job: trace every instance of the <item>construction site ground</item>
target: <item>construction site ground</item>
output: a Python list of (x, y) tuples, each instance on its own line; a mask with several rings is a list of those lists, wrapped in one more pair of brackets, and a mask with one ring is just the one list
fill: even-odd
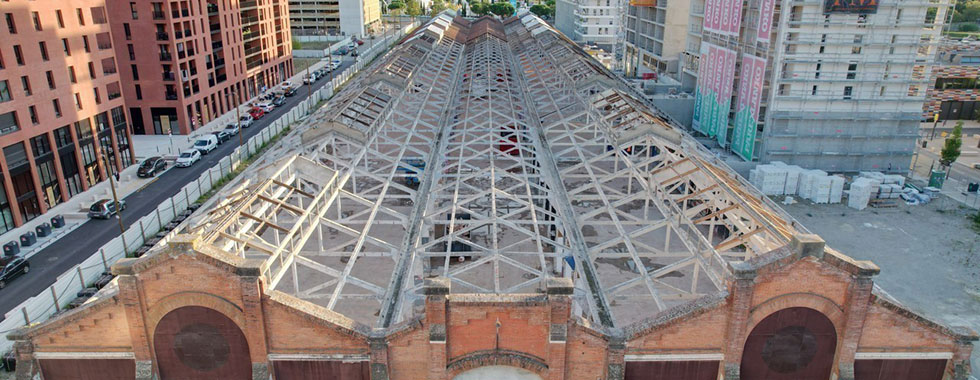
[[(976, 211), (943, 197), (924, 205), (909, 206), (900, 201), (895, 208), (869, 208), (860, 211), (849, 208), (844, 204), (816, 204), (806, 201), (783, 207), (812, 232), (824, 238), (829, 246), (857, 259), (874, 261), (882, 270), (875, 280), (880, 287), (904, 304), (917, 311), (951, 325), (964, 325), (980, 332), (980, 234), (972, 229), (972, 216)], [(973, 355), (974, 374), (980, 364), (980, 349), (975, 349)], [(782, 195), (773, 200), (782, 202)]]

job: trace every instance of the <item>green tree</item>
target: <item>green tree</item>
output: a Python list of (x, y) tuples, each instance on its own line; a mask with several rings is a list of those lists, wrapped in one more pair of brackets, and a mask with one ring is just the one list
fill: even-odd
[(489, 5), (490, 4), (480, 1), (470, 3), (470, 9), (474, 14), (479, 15), (485, 15), (490, 12)]
[(411, 16), (419, 16), (423, 14), (421, 6), (417, 0), (405, 0), (406, 8), (406, 13)]
[(546, 17), (552, 13), (551, 9), (547, 5), (539, 4), (535, 4), (530, 7), (530, 12), (540, 17)]
[(980, 31), (980, 25), (979, 25), (975, 23), (963, 23), (958, 26), (958, 31), (963, 32), (975, 32)]
[(498, 16), (503, 17), (508, 17), (513, 15), (516, 11), (514, 7), (508, 2), (496, 2), (490, 5), (490, 12)]
[(942, 148), (940, 162), (945, 166), (949, 166), (961, 155), (962, 137), (962, 128), (963, 122), (959, 120), (954, 127), (952, 133), (945, 141), (944, 147)]
[(434, 16), (438, 15), (442, 11), (447, 9), (447, 7), (444, 1), (442, 0), (433, 0), (431, 4), (431, 6), (430, 15)]
[(403, 9), (405, 8), (405, 3), (400, 0), (393, 0), (387, 7), (387, 9), (391, 12), (396, 15), (400, 14)]
[(980, 17), (980, 0), (974, 0), (970, 1), (958, 1), (955, 7), (953, 18), (953, 22), (976, 22)]
[(302, 49), (302, 45), (298, 39), (293, 38), (291, 42), (292, 42), (292, 49), (295, 50), (300, 50)]

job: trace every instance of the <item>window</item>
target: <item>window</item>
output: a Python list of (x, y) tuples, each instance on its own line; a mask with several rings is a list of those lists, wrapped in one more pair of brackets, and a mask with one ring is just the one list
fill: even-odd
[(22, 86), (25, 96), (29, 96), (32, 94), (31, 87), (28, 76), (22, 76), (21, 78)]
[(48, 52), (46, 46), (46, 42), (40, 40), (39, 45), (39, 49), (41, 54), (42, 60), (47, 61), (49, 60), (49, 57)]
[(853, 90), (852, 86), (848, 86), (844, 87), (843, 99), (848, 100), (852, 98), (852, 90)]
[(25, 63), (22, 51), (20, 45), (14, 45), (13, 50), (14, 48), (15, 59), (18, 64), (22, 66), (26, 64)]
[(91, 7), (92, 20), (94, 24), (105, 24), (106, 20), (105, 7)]
[(138, 66), (134, 64), (132, 64), (131, 67), (133, 78), (133, 80), (139, 80)]
[(138, 18), (138, 14), (136, 4), (135, 2), (130, 2), (131, 16), (133, 20), (137, 20)]
[(50, 89), (55, 89), (56, 87), (56, 83), (55, 83), (52, 71), (46, 71), (46, 78)]
[(11, 100), (12, 99), (9, 88), (8, 82), (7, 80), (3, 80), (1, 81), (0, 82), (0, 102), (6, 102)]
[(71, 56), (70, 44), (67, 38), (62, 38), (63, 49), (66, 56)]
[(93, 88), (93, 91), (96, 105), (97, 104), (101, 104), (101, 101), (100, 92), (98, 88)]
[(35, 105), (31, 105), (30, 107), (29, 105), (29, 112), (30, 118), (32, 123), (36, 125), (39, 124), (39, 120)]
[(846, 78), (849, 79), (855, 79), (856, 77), (857, 64), (855, 63), (850, 63), (847, 70), (848, 70)]
[(32, 12), (32, 19), (34, 27), (36, 31), (42, 31), (43, 29), (41, 23), (40, 17), (38, 12), (34, 11), (36, 12)]
[(818, 86), (814, 85), (813, 87), (812, 85), (811, 95), (815, 95), (817, 94)]
[(822, 44), (819, 48), (819, 53), (821, 53), (821, 54), (825, 52), (825, 46), (822, 46)]
[(141, 87), (138, 83), (136, 86), (135, 84), (135, 92), (137, 100), (142, 100), (142, 94)]
[(68, 70), (70, 82), (74, 84), (75, 83), (77, 83), (77, 77), (73, 66), (69, 66)]
[(129, 23), (123, 23), (124, 33), (126, 40), (131, 40), (132, 38), (131, 32), (130, 25)]
[(81, 101), (80, 94), (78, 93), (74, 93), (74, 97), (76, 108), (80, 110), (83, 109), (82, 103)]
[(11, 34), (16, 34), (17, 32), (15, 22), (13, 16), (14, 15), (10, 13), (6, 13), (5, 16), (5, 20), (7, 25), (8, 31)]
[(817, 63), (816, 65), (815, 78), (820, 78), (822, 66), (822, 63)]
[(55, 116), (57, 117), (61, 117), (62, 113), (59, 99), (52, 99), (52, 104)]
[(90, 76), (90, 78), (95, 79), (96, 77), (95, 71), (95, 67), (93, 62), (89, 62), (88, 65), (89, 72)]
[(90, 51), (91, 53), (91, 49), (89, 41), (88, 36), (84, 35), (82, 36), (83, 40), (83, 45), (85, 52), (89, 53)]
[(62, 13), (60, 9), (59, 9), (57, 10), (56, 11), (56, 17), (59, 28), (64, 28), (65, 26), (63, 17)]
[(19, 124), (17, 120), (16, 112), (11, 112), (4, 114), (0, 114), (0, 135), (8, 134), (19, 130)]
[(134, 46), (133, 44), (128, 44), (127, 47), (129, 55), (130, 60), (134, 60), (136, 59), (135, 55)]
[(82, 9), (81, 8), (77, 8), (76, 11), (78, 19), (80, 25), (83, 26), (85, 25), (84, 14)]

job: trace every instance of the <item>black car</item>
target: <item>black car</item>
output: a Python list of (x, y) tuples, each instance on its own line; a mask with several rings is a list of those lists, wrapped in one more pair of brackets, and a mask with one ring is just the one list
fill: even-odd
[(0, 289), (4, 288), (12, 280), (22, 274), (28, 273), (30, 269), (30, 264), (25, 258), (19, 257), (14, 257), (5, 264), (0, 275)]
[(297, 92), (295, 88), (289, 87), (291, 88), (286, 89), (284, 96), (289, 97), (295, 96)]
[(155, 176), (158, 173), (164, 171), (167, 167), (166, 160), (157, 156), (153, 156), (155, 157), (150, 157), (144, 160), (140, 165), (137, 172), (137, 176), (143, 178), (147, 178)]
[(219, 145), (220, 145), (225, 141), (229, 140), (231, 136), (230, 133), (224, 130), (220, 130), (222, 131), (212, 132), (212, 134), (217, 138), (218, 144)]

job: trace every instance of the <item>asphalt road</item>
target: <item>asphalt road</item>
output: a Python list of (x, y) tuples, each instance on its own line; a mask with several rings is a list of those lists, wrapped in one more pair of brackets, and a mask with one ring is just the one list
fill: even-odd
[[(120, 234), (118, 223), (114, 218), (107, 220), (90, 220), (36, 254), (30, 259), (31, 269), (29, 273), (13, 280), (0, 292), (0, 321), (7, 312), (27, 299), (44, 291), (54, 283), (58, 276), (77, 265), (89, 257), (105, 244)], [(125, 198), (127, 208), (122, 214), (122, 220), (126, 228), (158, 207), (160, 203), (174, 195), (188, 183), (198, 178), (201, 174), (233, 151), (238, 144), (238, 136), (233, 137), (189, 168), (173, 168), (159, 175), (157, 179), (142, 189)], [(241, 129), (246, 140), (264, 129), (288, 110), (300, 103), (310, 92), (304, 84), (298, 88), (296, 96), (286, 98), (286, 104), (280, 107), (253, 123), (251, 127)], [(315, 81), (313, 89), (318, 89), (328, 82), (329, 77)], [(345, 59), (339, 68), (341, 72), (353, 64), (353, 60)]]

